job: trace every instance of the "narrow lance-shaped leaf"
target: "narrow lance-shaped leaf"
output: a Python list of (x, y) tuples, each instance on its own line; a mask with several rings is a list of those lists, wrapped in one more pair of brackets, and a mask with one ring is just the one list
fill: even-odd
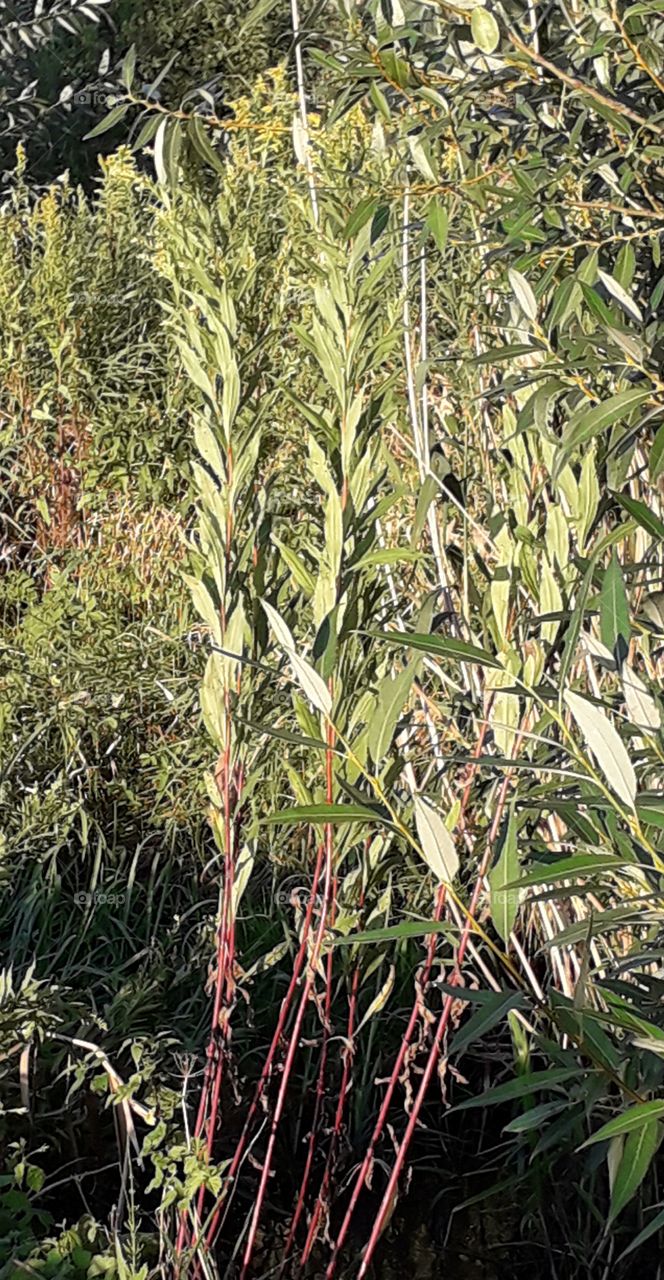
[(636, 726), (647, 732), (656, 732), (661, 726), (661, 716), (659, 707), (640, 678), (626, 662), (622, 670), (622, 678), (623, 690), (628, 718)]
[(571, 1080), (580, 1078), (581, 1072), (579, 1068), (553, 1068), (553, 1069), (527, 1073), (492, 1088), (455, 1106), (452, 1110), (459, 1111), (491, 1105), (496, 1105), (566, 1084)]
[(491, 992), (482, 1007), (468, 1021), (454, 1037), (451, 1044), (451, 1052), (455, 1054), (464, 1051), (467, 1046), (488, 1033), (491, 1029), (502, 1021), (510, 1010), (520, 1007), (523, 1003), (523, 994), (516, 991)]
[(498, 861), (488, 875), (490, 891), (491, 913), (494, 925), (503, 942), (507, 942), (513, 927), (518, 907), (519, 890), (511, 887), (516, 879), (519, 865), (514, 805), (511, 805), (505, 838)]
[(357, 1032), (377, 1013), (385, 1006), (394, 987), (395, 975), (395, 966), (391, 965), (388, 975), (377, 994), (371, 1002), (363, 1016), (357, 1028)]
[(488, 652), (473, 645), (456, 639), (417, 633), (381, 632), (370, 633), (376, 638), (394, 644), (414, 648), (429, 654), (434, 657), (449, 657), (457, 660), (500, 669), (501, 663)]
[(263, 606), (277, 641), (287, 654), (297, 681), (305, 694), (316, 708), (320, 712), (329, 717), (332, 707), (332, 699), (326, 684), (312, 666), (296, 652), (293, 638), (289, 628), (277, 611), (268, 602), (262, 601)]
[(641, 312), (636, 304), (630, 296), (618, 281), (614, 277), (598, 268), (598, 274), (599, 278), (606, 289), (627, 312), (635, 319), (640, 322), (644, 319)]
[(505, 885), (505, 889), (516, 889), (556, 882), (563, 879), (573, 879), (578, 876), (592, 875), (607, 871), (620, 869), (627, 865), (623, 859), (612, 854), (599, 852), (570, 856), (556, 861), (539, 870), (534, 870), (521, 878), (513, 880)]
[(629, 607), (621, 568), (614, 551), (610, 563), (603, 576), (600, 598), (600, 628), (602, 641), (611, 651), (615, 651), (616, 643), (621, 640), (626, 650), (630, 637)]
[(557, 470), (560, 471), (566, 457), (579, 445), (611, 427), (617, 422), (622, 420), (643, 403), (648, 398), (650, 391), (640, 388), (632, 388), (614, 395), (597, 405), (583, 409), (573, 416), (564, 434), (562, 454), (557, 461)]
[(664, 521), (657, 515), (644, 503), (627, 494), (614, 493), (614, 496), (623, 508), (654, 538), (658, 540), (664, 540)]
[(662, 1126), (655, 1118), (627, 1135), (619, 1166), (612, 1187), (609, 1221), (612, 1222), (632, 1199), (645, 1177), (660, 1143), (662, 1135)]
[(318, 804), (296, 806), (267, 815), (260, 820), (262, 825), (284, 825), (294, 823), (310, 822), (338, 824), (359, 821), (377, 822), (381, 820), (380, 813), (370, 808), (355, 804), (329, 804), (322, 803)]
[(452, 837), (436, 809), (420, 796), (414, 796), (415, 823), (419, 840), (427, 864), (437, 880), (441, 883), (452, 881), (456, 875), (459, 867), (459, 860)]
[(618, 1263), (637, 1249), (651, 1237), (664, 1227), (664, 1209), (662, 1209), (652, 1217), (642, 1231), (637, 1234), (626, 1249), (620, 1254), (616, 1261)]
[(504, 1126), (504, 1132), (516, 1134), (527, 1132), (534, 1128), (539, 1128), (544, 1121), (564, 1110), (568, 1111), (569, 1103), (565, 1098), (540, 1104), (513, 1119)]
[(131, 104), (127, 103), (120, 103), (113, 107), (111, 111), (95, 126), (84, 137), (84, 141), (94, 138), (104, 133), (110, 129), (122, 119), (124, 118)]
[(524, 276), (516, 270), (512, 269), (508, 273), (509, 281), (515, 296), (522, 310), (529, 320), (534, 322), (537, 318), (537, 301), (531, 286)]
[(565, 701), (583, 735), (587, 745), (604, 777), (623, 803), (630, 809), (634, 809), (637, 787), (635, 772), (627, 752), (615, 728), (604, 711), (576, 693), (566, 691)]
[(253, 842), (244, 846), (241, 850), (235, 871), (233, 882), (232, 899), (232, 905), (233, 913), (236, 914), (242, 897), (246, 889), (253, 870), (255, 858), (255, 847)]
[(449, 221), (447, 209), (435, 198), (430, 201), (427, 212), (426, 223), (429, 230), (432, 234), (437, 247), (440, 252), (444, 250), (447, 242)]
[(664, 1115), (664, 1099), (655, 1099), (650, 1101), (635, 1104), (621, 1114), (605, 1124), (583, 1143), (581, 1147), (586, 1147), (602, 1141), (607, 1141), (620, 1134), (630, 1133), (640, 1129), (645, 1125)]
[(379, 763), (389, 749), (398, 720), (408, 696), (417, 671), (415, 663), (410, 662), (395, 676), (388, 675), (379, 686), (376, 706), (367, 727), (367, 738), (370, 754), (375, 763)]

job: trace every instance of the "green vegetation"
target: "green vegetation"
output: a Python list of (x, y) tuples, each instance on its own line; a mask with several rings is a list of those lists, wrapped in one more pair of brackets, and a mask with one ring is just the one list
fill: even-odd
[[(188, 52), (174, 98), (158, 102), (141, 88), (156, 72), (138, 38), (116, 73), (113, 107), (87, 145), (110, 146), (93, 190), (34, 186), (29, 137), (19, 149), (0, 214), (0, 446), (2, 537), (0, 714), (2, 899), (0, 1275), (145, 1280), (153, 1276), (592, 1276), (657, 1274), (662, 1230), (664, 803), (661, 687), (664, 637), (664, 270), (664, 11), (660, 3), (391, 2), (307, 11), (302, 41), (279, 5), (201, 14), (201, 76), (221, 59), (222, 26), (247, 56), (224, 98), (206, 98)], [(159, 48), (178, 44), (169, 7), (160, 10)]]

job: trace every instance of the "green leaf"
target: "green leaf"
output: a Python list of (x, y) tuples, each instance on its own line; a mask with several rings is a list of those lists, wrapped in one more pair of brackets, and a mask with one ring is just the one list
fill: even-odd
[(296, 552), (287, 546), (282, 540), (272, 533), (271, 538), (279, 550), (283, 559), (290, 570), (295, 582), (309, 597), (313, 595), (315, 588), (315, 579)]
[(372, 220), (370, 235), (370, 242), (372, 247), (385, 229), (389, 221), (390, 211), (390, 207), (386, 204), (382, 204), (377, 208)]
[(224, 174), (225, 170), (223, 162), (210, 141), (208, 135), (207, 129), (200, 116), (194, 114), (188, 122), (188, 135), (194, 149), (202, 160), (219, 174)]
[(603, 576), (600, 597), (600, 632), (602, 643), (614, 653), (617, 640), (622, 639), (626, 650), (629, 643), (631, 632), (629, 606), (620, 564), (614, 550), (610, 563)]
[(568, 317), (576, 308), (582, 297), (582, 291), (580, 285), (572, 276), (567, 276), (556, 289), (547, 319), (547, 327), (549, 331), (556, 327), (562, 327)]
[(636, 304), (618, 281), (614, 277), (598, 268), (598, 276), (604, 286), (607, 290), (630, 315), (639, 322), (642, 322), (643, 317), (641, 312)]
[(375, 822), (383, 820), (379, 812), (371, 808), (356, 804), (320, 804), (296, 806), (267, 815), (259, 820), (262, 825), (282, 825), (306, 822), (340, 824), (361, 821)]
[(661, 425), (655, 436), (651, 449), (649, 459), (649, 475), (651, 483), (654, 483), (659, 477), (664, 469), (664, 424)]
[(519, 865), (517, 841), (517, 832), (513, 803), (510, 810), (506, 834), (498, 861), (488, 874), (490, 893), (491, 914), (494, 925), (503, 942), (507, 943), (514, 924), (518, 908), (519, 892), (514, 887)]
[(629, 514), (654, 538), (658, 540), (664, 540), (664, 521), (642, 502), (626, 494), (621, 494), (613, 492), (612, 495)]
[(423, 797), (416, 795), (414, 799), (414, 808), (415, 820), (418, 837), (426, 863), (439, 883), (450, 883), (455, 877), (459, 868), (459, 861), (454, 842), (450, 833), (437, 810)]
[(372, 759), (377, 765), (389, 749), (398, 720), (409, 694), (412, 683), (417, 673), (417, 664), (411, 662), (395, 676), (387, 676), (379, 686), (376, 706), (367, 728), (367, 742)]
[(255, 851), (254, 842), (246, 844), (241, 850), (234, 872), (232, 895), (232, 903), (233, 915), (237, 913), (242, 898), (252, 874), (255, 862)]
[(628, 717), (631, 723), (643, 731), (651, 734), (659, 729), (661, 725), (661, 714), (658, 705), (636, 672), (635, 673), (626, 661), (622, 668), (621, 676), (623, 688), (623, 693)]
[(631, 1133), (640, 1129), (644, 1126), (664, 1115), (664, 1099), (656, 1099), (647, 1102), (637, 1103), (604, 1125), (582, 1144), (580, 1150), (601, 1141), (606, 1141), (621, 1134)]
[(433, 933), (446, 933), (450, 930), (446, 923), (431, 921), (407, 921), (398, 925), (372, 929), (336, 937), (333, 946), (344, 946), (354, 944), (364, 944), (397, 941), (410, 938), (427, 936)]
[(392, 115), (389, 105), (385, 96), (376, 82), (372, 80), (369, 87), (369, 95), (374, 105), (387, 123), (391, 121)]
[(452, 1112), (493, 1105), (497, 1105), (559, 1086), (582, 1075), (579, 1068), (552, 1068), (554, 1069), (522, 1074), (501, 1085), (496, 1086), (452, 1108)]
[(113, 107), (111, 111), (95, 126), (84, 137), (84, 141), (91, 139), (100, 135), (110, 129), (122, 119), (127, 113), (131, 104), (129, 103), (119, 103)]
[(482, 6), (477, 6), (471, 16), (471, 33), (476, 46), (484, 53), (489, 55), (494, 53), (500, 42), (500, 31), (497, 21), (489, 11)]
[(382, 632), (369, 632), (374, 638), (384, 640), (390, 643), (420, 650), (434, 657), (448, 657), (502, 670), (501, 663), (488, 652), (468, 643), (458, 640), (416, 633)]
[(661, 1125), (655, 1119), (628, 1135), (612, 1188), (609, 1223), (613, 1222), (634, 1196), (646, 1175), (660, 1143), (662, 1135)]
[(522, 993), (514, 991), (509, 992), (501, 991), (491, 993), (487, 998), (481, 1009), (468, 1020), (453, 1038), (449, 1051), (454, 1054), (461, 1053), (473, 1042), (480, 1039), (505, 1018), (510, 1010), (520, 1007), (523, 1003)]
[(425, 144), (419, 136), (410, 134), (408, 138), (409, 149), (414, 163), (425, 180), (431, 183), (436, 183), (437, 179), (432, 164), (428, 149)]
[(130, 93), (132, 87), (136, 62), (136, 47), (133, 43), (124, 58), (121, 69), (121, 81)]
[(422, 559), (422, 553), (410, 548), (396, 547), (394, 548), (384, 548), (368, 553), (363, 556), (351, 566), (353, 572), (364, 568), (403, 563), (415, 563)]
[(426, 219), (426, 224), (433, 237), (439, 251), (443, 252), (446, 246), (448, 235), (449, 216), (446, 208), (434, 197), (429, 204)]
[(238, 717), (238, 723), (246, 726), (256, 732), (265, 734), (269, 737), (295, 745), (312, 749), (325, 751), (329, 749), (328, 745), (324, 740), (291, 731), (279, 729), (269, 725)]
[[(561, 930), (543, 944), (546, 948), (563, 946), (581, 941), (587, 942), (590, 937), (596, 937), (606, 933), (613, 933), (620, 928), (627, 928), (638, 923), (645, 924), (648, 918), (647, 914), (636, 906), (612, 908), (577, 922)], [(584, 1017), (587, 1018), (591, 1015), (584, 1009)]]
[(575, 659), (579, 636), (582, 624), (589, 592), (592, 585), (595, 569), (595, 559), (593, 556), (586, 570), (576, 597), (575, 606), (570, 619), (560, 670), (559, 685), (561, 693), (565, 686), (572, 663)]
[(664, 591), (656, 591), (648, 595), (644, 600), (642, 606), (643, 612), (654, 627), (659, 635), (664, 634)]
[(655, 793), (642, 793), (637, 806), (637, 812), (639, 819), (642, 823), (648, 823), (661, 829), (664, 829), (664, 795), (659, 795)]
[[(622, 420), (647, 400), (650, 394), (650, 390), (633, 387), (612, 396), (589, 409), (585, 408), (574, 414), (567, 426), (563, 438), (563, 454), (565, 458), (579, 445), (610, 428), (616, 423)], [(558, 465), (558, 475), (563, 466)]]
[(637, 1235), (631, 1242), (629, 1246), (620, 1254), (616, 1261), (618, 1263), (637, 1249), (653, 1235), (664, 1227), (664, 1209), (661, 1209)]
[(530, 872), (520, 879), (516, 879), (506, 884), (505, 889), (510, 890), (535, 886), (555, 882), (564, 879), (573, 879), (578, 876), (589, 875), (621, 868), (627, 865), (623, 859), (611, 854), (597, 853), (574, 855), (560, 859), (540, 869)]
[(236, 45), (242, 39), (258, 24), (264, 20), (272, 11), (276, 6), (279, 0), (258, 0), (258, 2), (252, 7), (244, 21), (236, 33), (235, 38)]
[(376, 1013), (380, 1012), (387, 1002), (393, 990), (396, 970), (394, 965), (391, 965), (387, 976), (379, 991), (369, 1005), (357, 1027), (355, 1034), (357, 1034)]
[(603, 710), (572, 691), (566, 691), (564, 699), (583, 735), (587, 745), (606, 780), (622, 801), (630, 809), (634, 809), (637, 788), (636, 777), (628, 754), (615, 728)]
[(534, 1107), (514, 1119), (504, 1126), (503, 1132), (517, 1134), (528, 1131), (541, 1125), (543, 1121), (569, 1107), (567, 1099), (547, 1102)]
[(364, 197), (358, 204), (349, 216), (343, 231), (345, 238), (350, 240), (354, 238), (357, 234), (372, 217), (376, 210), (378, 201), (373, 197)]

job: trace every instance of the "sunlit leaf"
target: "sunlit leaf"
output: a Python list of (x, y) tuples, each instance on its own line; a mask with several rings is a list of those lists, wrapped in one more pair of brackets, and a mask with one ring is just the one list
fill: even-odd
[(336, 824), (362, 821), (375, 823), (381, 819), (376, 810), (356, 804), (322, 804), (302, 805), (286, 809), (264, 816), (260, 820), (263, 825), (282, 825), (307, 822)]
[(500, 30), (495, 18), (485, 6), (478, 6), (473, 11), (471, 17), (471, 30), (474, 42), (482, 52), (489, 55), (495, 52), (500, 42)]
[[(524, 276), (515, 269), (509, 269), (508, 274), (511, 287), (521, 309), (530, 321), (536, 321), (538, 312), (537, 301), (532, 288)], [(490, 17), (485, 10), (476, 10), (475, 13), (481, 12)]]
[(513, 804), (510, 809), (507, 829), (498, 860), (489, 873), (488, 877), (490, 892), (491, 914), (495, 928), (503, 941), (507, 942), (513, 927), (518, 908), (519, 890), (513, 887), (518, 873), (519, 861), (517, 843), (517, 831)]
[(584, 737), (587, 746), (597, 763), (606, 780), (622, 801), (630, 809), (634, 809), (637, 789), (636, 776), (628, 754), (615, 728), (604, 711), (576, 693), (568, 690), (564, 695), (565, 701)]
[(357, 1027), (357, 1033), (377, 1013), (383, 1009), (387, 1002), (393, 989), (396, 970), (394, 965), (391, 964), (387, 977), (377, 994), (371, 1002)]
[(453, 839), (437, 810), (422, 797), (415, 795), (414, 800), (414, 809), (417, 834), (426, 862), (438, 882), (443, 883), (453, 881), (459, 869), (459, 860)]
[(329, 717), (332, 707), (332, 697), (326, 684), (312, 666), (295, 651), (295, 643), (289, 628), (275, 608), (263, 600), (263, 606), (277, 641), (287, 654), (295, 676), (303, 691), (315, 707), (325, 715)]

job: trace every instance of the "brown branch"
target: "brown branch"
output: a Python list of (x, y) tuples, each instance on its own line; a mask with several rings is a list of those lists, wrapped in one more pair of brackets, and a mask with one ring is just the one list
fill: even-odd
[(637, 64), (641, 69), (651, 80), (662, 94), (664, 94), (664, 83), (653, 69), (651, 68), (643, 57), (638, 47), (632, 40), (618, 12), (616, 0), (612, 0), (611, 15), (613, 21), (617, 27), (624, 41), (629, 48)]
[(508, 37), (513, 46), (573, 90), (582, 94), (614, 112), (628, 119), (640, 127), (648, 130), (658, 136), (664, 136), (664, 127), (651, 122), (633, 110), (582, 81), (570, 75), (551, 62), (522, 41), (519, 37), (509, 32)]

